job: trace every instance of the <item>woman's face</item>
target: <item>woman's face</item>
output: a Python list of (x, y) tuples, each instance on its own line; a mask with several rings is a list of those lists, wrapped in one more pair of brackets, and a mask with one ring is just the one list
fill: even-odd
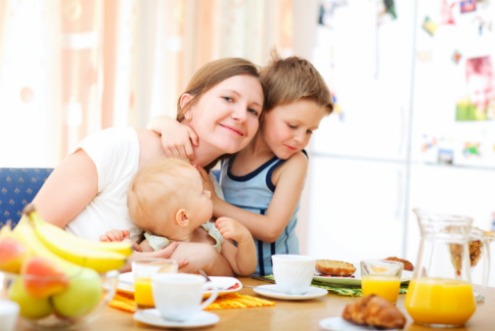
[[(196, 131), (200, 141), (199, 148), (209, 147), (217, 152), (216, 157), (226, 154), (236, 153), (247, 146), (258, 130), (259, 120), (262, 110), (264, 96), (261, 85), (257, 78), (245, 74), (228, 78), (207, 91), (194, 103), (186, 114), (189, 119), (185, 121)], [(192, 96), (184, 95), (184, 102), (192, 101)]]

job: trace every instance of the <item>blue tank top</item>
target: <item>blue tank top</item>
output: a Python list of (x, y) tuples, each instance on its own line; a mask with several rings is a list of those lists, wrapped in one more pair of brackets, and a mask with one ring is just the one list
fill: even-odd
[[(275, 190), (275, 186), (272, 182), (271, 178), (274, 170), (286, 161), (275, 157), (264, 164), (252, 172), (243, 176), (235, 176), (231, 174), (230, 168), (235, 156), (223, 161), (220, 177), (220, 184), (224, 193), (225, 201), (240, 208), (264, 215), (273, 196)], [(278, 239), (273, 243), (268, 243), (261, 241), (255, 239), (258, 259), (258, 266), (255, 274), (263, 276), (272, 274), (272, 265), (271, 256), (275, 254), (299, 254), (299, 243), (295, 231), (297, 223), (297, 212), (299, 208), (299, 202), (288, 224)]]

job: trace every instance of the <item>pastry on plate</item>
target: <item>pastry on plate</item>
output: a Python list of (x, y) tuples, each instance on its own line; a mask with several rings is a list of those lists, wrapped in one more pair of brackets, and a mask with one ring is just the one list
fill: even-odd
[(402, 262), (404, 266), (403, 268), (404, 270), (413, 271), (414, 269), (414, 268), (413, 264), (409, 261), (405, 259), (397, 257), (393, 256), (395, 257), (389, 257), (385, 258), (385, 260)]
[(365, 326), (370, 326), (379, 329), (403, 329), (406, 323), (406, 318), (398, 308), (383, 297), (373, 294), (362, 298), (361, 298), (352, 303), (346, 305), (342, 314), (342, 318), (352, 323)]
[(316, 260), (316, 267), (315, 265), (317, 271), (324, 275), (347, 277), (352, 276), (356, 270), (353, 264), (348, 262), (336, 260), (322, 259)]

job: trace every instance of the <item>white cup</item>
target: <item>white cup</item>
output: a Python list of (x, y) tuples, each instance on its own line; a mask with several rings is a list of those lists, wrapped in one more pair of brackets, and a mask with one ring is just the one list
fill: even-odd
[(13, 301), (4, 299), (0, 299), (0, 329), (6, 331), (13, 331), (17, 321), (20, 309), (18, 304)]
[(273, 271), (275, 282), (278, 288), (285, 293), (290, 294), (305, 294), (310, 288), (311, 282), (313, 278), (315, 270), (316, 258), (303, 255), (287, 255), (279, 254), (277, 255), (272, 255)]
[(152, 290), (155, 306), (163, 318), (170, 321), (183, 322), (192, 319), (198, 313), (208, 305), (215, 300), (218, 294), (218, 290), (214, 287), (212, 294), (202, 303), (206, 280), (203, 276), (192, 274), (178, 273), (176, 274), (170, 273), (168, 274), (155, 274), (151, 276), (152, 286)]

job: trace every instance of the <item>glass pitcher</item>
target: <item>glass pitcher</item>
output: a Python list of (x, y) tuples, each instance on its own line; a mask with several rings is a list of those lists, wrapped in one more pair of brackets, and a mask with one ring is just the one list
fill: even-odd
[(405, 307), (415, 323), (433, 327), (459, 327), (465, 324), (476, 310), (476, 304), (471, 281), (471, 268), (469, 252), (469, 241), (473, 220), (466, 216), (434, 214), (418, 209), (413, 209), (420, 227), (421, 239), (415, 271), (409, 285), (405, 300)]

